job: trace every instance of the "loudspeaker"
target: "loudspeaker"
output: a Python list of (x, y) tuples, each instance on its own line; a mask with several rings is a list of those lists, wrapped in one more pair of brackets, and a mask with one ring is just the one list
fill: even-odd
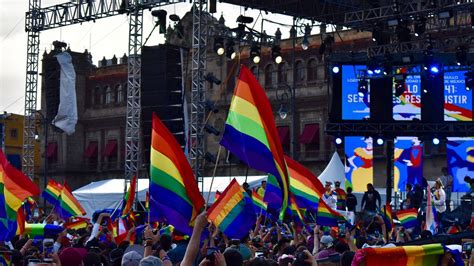
[(51, 52), (43, 57), (43, 79), (44, 85), (43, 87), (45, 95), (46, 111), (46, 119), (49, 124), (54, 119), (57, 114), (60, 100), (60, 66), (56, 58)]
[(374, 122), (386, 123), (393, 121), (393, 99), (392, 78), (388, 77), (381, 78), (376, 78), (370, 79), (370, 120)]
[(421, 121), (424, 123), (439, 123), (444, 122), (444, 75), (442, 72), (435, 75), (430, 74), (427, 72), (421, 76), (421, 85), (422, 89), (421, 96)]
[(142, 48), (141, 63), (142, 80), (141, 95), (141, 122), (143, 141), (143, 149), (144, 151), (143, 162), (148, 163), (150, 156), (152, 121), (152, 114), (154, 111), (174, 136), (183, 148), (185, 144), (184, 127), (184, 115), (182, 81), (181, 58), (180, 47), (165, 44), (156, 46), (145, 46)]

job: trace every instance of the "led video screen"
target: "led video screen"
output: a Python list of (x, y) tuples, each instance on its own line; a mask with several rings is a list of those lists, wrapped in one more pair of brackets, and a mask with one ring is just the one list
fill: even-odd
[[(393, 119), (397, 121), (403, 121), (405, 120), (410, 121), (414, 119), (421, 119), (421, 80), (419, 75), (407, 75), (405, 79), (405, 88), (403, 94), (397, 97), (393, 93)], [(394, 91), (395, 89), (395, 81), (394, 84)]]
[(342, 65), (342, 120), (362, 120), (370, 117), (370, 82), (367, 78), (367, 88), (365, 92), (361, 92), (359, 89), (359, 78), (361, 74), (366, 72), (366, 65)]
[(444, 72), (444, 121), (473, 121), (472, 112), (472, 91), (466, 90), (465, 79), (465, 75), (466, 71), (456, 71), (452, 72)]
[(345, 154), (347, 159), (346, 168), (346, 178), (352, 187), (355, 192), (362, 192), (366, 191), (366, 187), (367, 183), (373, 183), (373, 140), (371, 137), (353, 136), (345, 137), (344, 145), (345, 147)]

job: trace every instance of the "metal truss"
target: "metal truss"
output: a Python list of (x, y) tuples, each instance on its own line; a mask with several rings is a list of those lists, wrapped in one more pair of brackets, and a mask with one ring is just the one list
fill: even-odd
[(436, 12), (445, 11), (454, 11), (459, 10), (468, 12), (470, 7), (474, 6), (474, 2), (471, 0), (439, 0), (435, 6), (431, 6), (430, 1), (418, 0), (413, 1), (403, 1), (408, 3), (401, 4), (400, 2), (396, 5), (389, 5), (376, 8), (359, 10), (345, 13), (344, 23), (346, 27), (359, 28), (363, 28), (367, 26), (373, 27), (376, 22), (381, 21), (385, 21), (389, 19), (407, 19), (417, 15), (437, 15)]
[(143, 34), (143, 10), (138, 7), (138, 1), (135, 0), (135, 4), (131, 8), (130, 19), (129, 23), (128, 68), (127, 104), (126, 115), (125, 146), (125, 182), (132, 179), (133, 175), (138, 176), (139, 172), (140, 152), (140, 125), (141, 103), (140, 95), (141, 83), (141, 53)]
[[(45, 30), (86, 22), (131, 12), (131, 8), (137, 8), (141, 10), (146, 9), (150, 9), (156, 7), (184, 1), (185, 0), (128, 0), (98, 0), (94, 1), (90, 0), (85, 1), (80, 0), (76, 2), (69, 2), (51, 6), (39, 9), (40, 24), (38, 26), (40, 30)], [(33, 14), (29, 11), (26, 15), (27, 21), (32, 18)]]
[(199, 0), (193, 0), (193, 29), (192, 52), (192, 77), (191, 100), (190, 131), (190, 139), (191, 147), (189, 155), (192, 167), (198, 183), (202, 181), (203, 159), (205, 148), (203, 133), (203, 129), (205, 121), (205, 81), (204, 76), (206, 69), (206, 46), (208, 31), (208, 26), (205, 20), (205, 16), (207, 8), (207, 1)]
[[(390, 54), (407, 53), (411, 53), (422, 52), (426, 50), (428, 45), (425, 39), (418, 40), (409, 42), (395, 43), (384, 45), (368, 47), (367, 50), (367, 55), (371, 57)], [(470, 32), (466, 34), (462, 34), (454, 36), (445, 36), (441, 38), (433, 38), (430, 44), (434, 51), (445, 52), (454, 52), (458, 46), (463, 46), (467, 48), (474, 47), (474, 42), (471, 41), (474, 40), (474, 32)]]
[(40, 38), (39, 25), (41, 24), (39, 8), (40, 8), (40, 0), (30, 0), (28, 14), (31, 16), (26, 21), (26, 28), (29, 29), (27, 37), (27, 52), (26, 73), (25, 96), (24, 117), (22, 169), (24, 174), (28, 176), (31, 180), (34, 178), (34, 169), (35, 121), (35, 116), (37, 101), (38, 62), (39, 58), (39, 50)]
[(360, 122), (343, 122), (339, 123), (328, 123), (326, 126), (326, 130), (327, 134), (335, 136), (364, 136), (368, 135), (375, 136), (382, 135), (386, 137), (407, 136), (433, 136), (433, 134), (446, 137), (451, 136), (461, 137), (464, 136), (470, 136), (474, 130), (474, 122), (455, 122), (433, 123), (405, 122), (382, 123)]
[(128, 181), (134, 174), (138, 174), (140, 157), (140, 104), (141, 66), (140, 51), (142, 46), (143, 18), (143, 10), (179, 2), (185, 2), (183, 0), (82, 0), (75, 2), (68, 2), (43, 8), (40, 7), (40, 0), (29, 0), (29, 8), (25, 15), (26, 22), (25, 29), (28, 33), (27, 46), (27, 55), (25, 99), (24, 137), (23, 142), (23, 172), (32, 179), (34, 175), (34, 131), (35, 127), (34, 112), (36, 111), (40, 31), (81, 23), (121, 14), (130, 14), (129, 37), (129, 45), (127, 105), (126, 145), (125, 176)]

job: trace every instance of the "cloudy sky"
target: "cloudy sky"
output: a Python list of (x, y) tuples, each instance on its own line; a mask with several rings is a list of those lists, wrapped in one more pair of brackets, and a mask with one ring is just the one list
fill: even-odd
[[(0, 112), (6, 112), (23, 114), (24, 108), (25, 74), (26, 56), (26, 45), (27, 35), (24, 29), (25, 21), (24, 17), (28, 7), (28, 0), (0, 0), (0, 37), (1, 41), (0, 56), (1, 65), (0, 70)], [(126, 53), (128, 44), (128, 18), (125, 14), (99, 20), (95, 23), (91, 22), (41, 32), (40, 39), (40, 59), (43, 52), (51, 49), (53, 40), (61, 40), (69, 44), (73, 51), (83, 51), (87, 49), (92, 52), (94, 64), (103, 57), (110, 58), (115, 54), (119, 57)], [(223, 12), (227, 27), (236, 27), (235, 19), (241, 14), (258, 18), (254, 27), (259, 30), (261, 26), (261, 17), (265, 19), (262, 28), (272, 35), (280, 26), (284, 39), (288, 37), (289, 27), (273, 24), (265, 20), (271, 20), (290, 25), (292, 21), (291, 17), (281, 15), (269, 14), (250, 9), (246, 11), (242, 7), (218, 3), (216, 15), (217, 19)], [(181, 17), (191, 9), (191, 4), (187, 0), (186, 2), (165, 6), (164, 9), (170, 14), (176, 13)], [(154, 22), (150, 12), (146, 9), (144, 17), (143, 41), (152, 30)], [(156, 30), (146, 45), (163, 43), (163, 36)], [(42, 8), (68, 1), (48, 0), (41, 0)]]

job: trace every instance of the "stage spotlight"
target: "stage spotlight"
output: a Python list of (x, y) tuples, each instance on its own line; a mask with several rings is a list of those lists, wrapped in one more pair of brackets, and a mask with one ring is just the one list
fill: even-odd
[(225, 53), (224, 44), (224, 39), (221, 37), (216, 37), (214, 40), (214, 50), (219, 56), (224, 54)]
[(362, 79), (358, 81), (358, 94), (360, 97), (364, 97), (364, 95), (366, 95), (368, 91), (368, 81), (366, 79)]
[(474, 88), (474, 71), (471, 70), (465, 73), (465, 82), (466, 90), (470, 91), (470, 90)]
[(233, 40), (229, 40), (226, 45), (226, 51), (225, 53), (227, 57), (228, 58), (232, 60), (235, 59), (235, 58), (237, 54), (234, 48), (235, 44)]
[(250, 52), (250, 57), (253, 63), (257, 64), (259, 63), (261, 58), (260, 57), (260, 49), (255, 42), (254, 44), (252, 44)]
[(279, 45), (273, 45), (271, 53), (272, 55), (272, 59), (274, 60), (276, 64), (280, 64), (282, 62), (281, 49)]
[(236, 22), (245, 24), (249, 24), (253, 22), (255, 20), (251, 17), (241, 15), (237, 18)]
[(434, 74), (438, 74), (440, 71), (440, 69), (438, 65), (431, 65), (429, 68), (430, 73)]
[(341, 145), (343, 141), (341, 137), (336, 137), (335, 140), (335, 144), (337, 145)]
[(152, 16), (156, 17), (156, 22), (159, 26), (159, 33), (166, 33), (166, 24), (167, 12), (164, 10), (154, 10), (151, 12)]
[(381, 68), (377, 68), (374, 70), (374, 74), (378, 75), (382, 73), (382, 69)]
[(373, 30), (372, 33), (372, 40), (375, 42), (380, 42), (382, 38), (382, 27), (381, 29), (380, 25), (376, 25)]
[(436, 137), (435, 136), (432, 140), (432, 143), (435, 145), (439, 145), (440, 143), (440, 139)]
[(340, 71), (340, 70), (339, 66), (333, 66), (332, 71), (334, 74), (338, 74)]
[(380, 146), (384, 144), (384, 142), (383, 138), (379, 137), (379, 139), (378, 137), (376, 141), (377, 145), (379, 145)]
[(304, 34), (301, 46), (303, 50), (307, 50), (309, 47), (310, 46), (309, 37), (311, 33), (311, 26), (308, 24), (306, 24), (304, 30)]
[(458, 46), (456, 49), (456, 63), (458, 66), (465, 65), (467, 60), (467, 50), (465, 46)]
[(417, 16), (414, 22), (414, 35), (417, 37), (421, 36), (426, 30), (426, 19), (423, 17)]
[(369, 68), (367, 70), (367, 74), (371, 76), (372, 75), (374, 74), (374, 70), (373, 70)]

